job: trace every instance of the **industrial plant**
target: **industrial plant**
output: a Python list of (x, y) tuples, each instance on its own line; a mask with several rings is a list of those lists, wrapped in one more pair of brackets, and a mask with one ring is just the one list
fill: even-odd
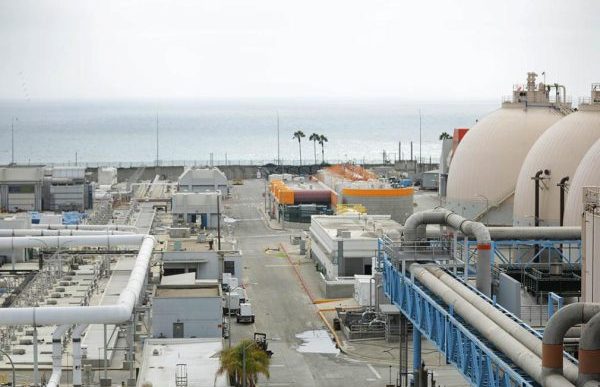
[(351, 162), (330, 165), (324, 161), (313, 165), (243, 165), (161, 166), (157, 159), (154, 165), (121, 167), (8, 164), (0, 168), (0, 386), (78, 386), (197, 387), (220, 386), (470, 386), (537, 387), (600, 386), (600, 84), (592, 83), (590, 93), (575, 102), (567, 95), (568, 85), (540, 82), (536, 73), (528, 72), (524, 84), (515, 85), (496, 110), (467, 128), (447, 128), (448, 136), (440, 139), (440, 163), (398, 159), (393, 163), (361, 165)]

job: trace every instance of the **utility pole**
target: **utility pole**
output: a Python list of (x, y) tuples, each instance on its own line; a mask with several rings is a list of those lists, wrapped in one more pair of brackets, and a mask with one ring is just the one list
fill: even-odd
[(217, 246), (219, 251), (221, 251), (221, 234), (220, 219), (221, 215), (220, 210), (220, 196), (221, 192), (217, 190), (217, 239), (218, 237)]
[(278, 166), (281, 167), (280, 150), (280, 125), (279, 114), (277, 110), (277, 154)]
[(422, 169), (422, 124), (421, 109), (419, 109), (419, 163), (421, 166)]
[(156, 113), (156, 165), (157, 169), (159, 165), (159, 136), (158, 117), (158, 113)]
[(12, 166), (15, 162), (14, 155), (14, 125), (15, 117), (13, 117), (11, 121), (11, 164)]

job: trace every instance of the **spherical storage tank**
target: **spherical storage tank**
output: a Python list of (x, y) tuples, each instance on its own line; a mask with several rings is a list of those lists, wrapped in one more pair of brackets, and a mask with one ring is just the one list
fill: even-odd
[(514, 200), (514, 226), (535, 226), (535, 182), (532, 178), (541, 170), (547, 170), (550, 174), (541, 176), (539, 195), (539, 226), (555, 226), (560, 224), (560, 189), (558, 185), (564, 178), (568, 177), (567, 183), (573, 179), (576, 170), (581, 160), (594, 142), (600, 138), (600, 110), (586, 109), (586, 105), (580, 105), (580, 110), (565, 117), (545, 131), (535, 143), (527, 155), (518, 177)]
[(535, 74), (529, 73), (527, 88), (514, 87), (512, 101), (503, 103), (502, 108), (486, 116), (471, 128), (457, 148), (449, 169), (446, 206), (468, 218), (474, 218), (490, 209), (484, 220), (493, 224), (512, 224), (512, 196), (522, 163), (531, 147), (544, 131), (565, 116), (549, 100), (548, 92), (545, 85), (541, 84), (536, 88), (535, 81)]
[(590, 148), (582, 159), (573, 177), (570, 185), (565, 208), (564, 222), (565, 226), (581, 226), (582, 215), (583, 211), (583, 187), (590, 186), (600, 186), (600, 140), (598, 140)]

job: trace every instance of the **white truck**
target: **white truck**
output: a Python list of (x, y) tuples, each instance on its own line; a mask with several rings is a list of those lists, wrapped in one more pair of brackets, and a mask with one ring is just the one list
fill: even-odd
[(254, 323), (255, 321), (255, 316), (253, 313), (251, 304), (249, 302), (245, 302), (238, 305), (240, 306), (236, 317), (236, 321), (239, 323)]

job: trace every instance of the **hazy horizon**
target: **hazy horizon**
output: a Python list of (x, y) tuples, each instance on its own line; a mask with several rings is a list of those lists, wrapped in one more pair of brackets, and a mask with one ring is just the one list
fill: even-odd
[(0, 98), (22, 100), (198, 99), (297, 98), (359, 99), (398, 98), (407, 101), (497, 101), (511, 93), (513, 84), (524, 83), (528, 70), (546, 74), (546, 81), (563, 83), (574, 100), (589, 96), (590, 83), (600, 81), (600, 51), (596, 47), (600, 37), (596, 16), (600, 14), (600, 2), (589, 0), (565, 1), (555, 0), (462, 1), (426, 0), (417, 2), (338, 0), (324, 2), (313, 0), (298, 2), (225, 0), (221, 1), (111, 0), (99, 2), (88, 0), (21, 0), (0, 2), (0, 85)]

